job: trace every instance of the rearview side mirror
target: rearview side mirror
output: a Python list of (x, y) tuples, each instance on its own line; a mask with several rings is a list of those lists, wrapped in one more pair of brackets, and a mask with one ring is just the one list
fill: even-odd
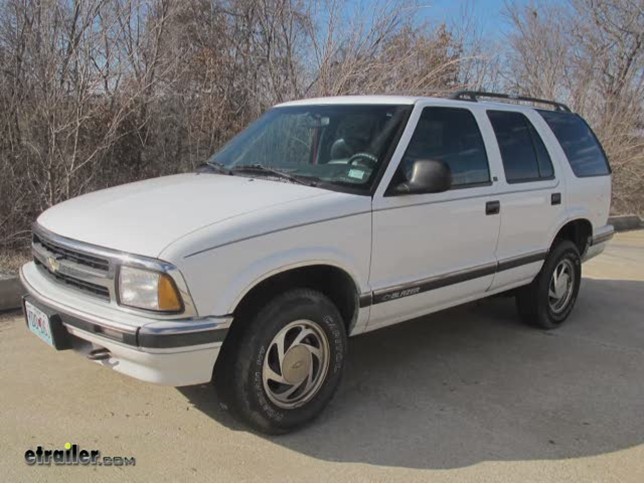
[(410, 194), (437, 193), (446, 191), (451, 188), (452, 179), (451, 170), (447, 164), (438, 160), (414, 160), (410, 175), (408, 180), (399, 184), (394, 188), (394, 192), (399, 195)]

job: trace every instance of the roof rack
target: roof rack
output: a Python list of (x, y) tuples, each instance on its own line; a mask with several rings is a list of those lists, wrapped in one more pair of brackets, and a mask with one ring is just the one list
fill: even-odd
[(480, 91), (470, 91), (464, 90), (462, 91), (458, 91), (450, 95), (450, 99), (463, 100), (477, 102), (479, 97), (503, 99), (515, 101), (523, 101), (544, 104), (554, 107), (556, 111), (571, 112), (571, 109), (565, 104), (554, 101), (530, 97), (520, 96), (515, 95)]

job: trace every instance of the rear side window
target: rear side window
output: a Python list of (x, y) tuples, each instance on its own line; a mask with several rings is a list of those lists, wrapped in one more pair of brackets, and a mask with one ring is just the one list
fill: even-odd
[(553, 177), (554, 173), (551, 160), (546, 148), (540, 136), (530, 121), (526, 117), (526, 122), (528, 126), (535, 151), (537, 157), (537, 161), (539, 169), (539, 177), (548, 179)]
[(588, 125), (582, 118), (575, 114), (550, 111), (539, 111), (559, 142), (565, 154), (574, 173), (577, 177), (600, 176), (610, 174), (610, 169), (604, 152), (598, 140)]
[(443, 161), (449, 166), (452, 174), (452, 187), (457, 188), (487, 184), (490, 180), (488, 161), (482, 136), (477, 123), (472, 113), (468, 109), (439, 107), (428, 107), (423, 110), (414, 133), (403, 158), (401, 165), (401, 170), (410, 170), (414, 160), (422, 159), (431, 159)]
[(526, 116), (518, 112), (498, 111), (488, 111), (487, 114), (495, 133), (500, 150), (506, 178), (509, 183), (516, 183), (534, 181), (553, 178), (554, 173), (550, 157), (541, 138)]

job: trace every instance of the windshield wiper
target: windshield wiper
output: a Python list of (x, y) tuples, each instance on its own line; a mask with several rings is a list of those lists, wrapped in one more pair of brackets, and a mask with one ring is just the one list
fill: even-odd
[(220, 162), (214, 161), (209, 160), (201, 164), (196, 168), (201, 169), (208, 169), (216, 171), (216, 172), (228, 175), (232, 175), (232, 170)]
[(306, 180), (294, 175), (292, 175), (283, 171), (265, 166), (260, 164), (248, 164), (242, 165), (235, 166), (230, 169), (231, 174), (239, 172), (244, 173), (249, 173), (269, 175), (296, 183), (308, 186), (315, 186), (318, 184), (311, 180)]

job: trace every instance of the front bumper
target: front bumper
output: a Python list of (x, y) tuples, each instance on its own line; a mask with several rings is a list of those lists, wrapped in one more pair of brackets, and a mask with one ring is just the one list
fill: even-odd
[(74, 341), (73, 350), (87, 355), (93, 350), (103, 348), (109, 351), (109, 358), (100, 360), (99, 363), (121, 373), (149, 382), (178, 386), (210, 382), (215, 362), (232, 320), (230, 316), (181, 319), (160, 319), (118, 309), (61, 285), (45, 276), (32, 261), (21, 268), (20, 278), (30, 298), (40, 307), (60, 318), (63, 325)]

